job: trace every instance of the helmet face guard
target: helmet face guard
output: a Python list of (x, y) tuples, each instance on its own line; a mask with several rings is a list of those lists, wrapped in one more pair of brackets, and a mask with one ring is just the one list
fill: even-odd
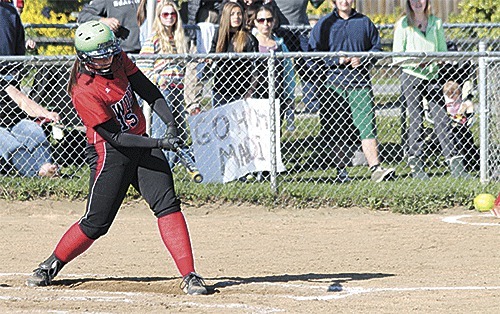
[[(107, 46), (91, 52), (84, 52), (78, 51), (77, 55), (79, 59), (88, 69), (97, 74), (102, 75), (110, 74), (111, 72), (112, 57), (121, 54), (121, 49), (118, 42), (112, 42)], [(110, 62), (105, 63), (101, 61), (106, 59)]]
[(75, 46), (78, 58), (86, 67), (89, 70), (96, 74), (103, 75), (111, 74), (112, 72), (111, 66), (113, 59), (112, 57), (120, 54), (122, 50), (114, 34), (108, 26), (100, 22), (92, 21), (80, 25), (76, 31), (75, 40)]

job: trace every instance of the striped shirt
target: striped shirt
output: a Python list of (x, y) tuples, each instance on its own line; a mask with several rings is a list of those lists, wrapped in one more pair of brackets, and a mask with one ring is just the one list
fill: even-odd
[[(154, 60), (145, 59), (138, 60), (137, 65), (146, 76), (161, 89), (165, 89), (170, 86), (174, 85), (177, 86), (182, 84), (184, 76), (184, 70), (182, 62), (182, 59), (162, 58), (158, 58)], [(154, 33), (144, 44), (139, 54), (162, 54), (161, 49), (160, 38)], [(178, 54), (173, 36), (169, 38), (169, 43), (173, 49), (172, 54)]]

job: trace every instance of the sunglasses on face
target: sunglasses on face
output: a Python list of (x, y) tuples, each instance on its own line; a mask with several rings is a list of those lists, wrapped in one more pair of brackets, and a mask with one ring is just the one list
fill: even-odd
[(260, 24), (264, 24), (265, 22), (270, 23), (270, 24), (274, 22), (274, 18), (270, 17), (271, 18), (257, 18), (256, 21)]
[(162, 14), (161, 12), (161, 17), (164, 18), (168, 18), (169, 16), (176, 17), (177, 15), (177, 13), (175, 12), (163, 12)]

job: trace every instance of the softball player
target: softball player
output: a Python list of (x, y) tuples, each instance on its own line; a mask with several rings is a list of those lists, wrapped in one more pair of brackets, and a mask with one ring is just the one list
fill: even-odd
[[(75, 109), (85, 125), (88, 142), (86, 157), (91, 169), (89, 194), (85, 213), (81, 219), (69, 228), (60, 240), (51, 256), (41, 264), (27, 280), (27, 286), (48, 286), (62, 268), (66, 264), (88, 249), (95, 240), (107, 233), (128, 190), (130, 184), (145, 198), (157, 218), (158, 226), (163, 242), (172, 256), (180, 273), (184, 277), (180, 287), (189, 295), (208, 294), (203, 279), (195, 272), (194, 262), (188, 229), (180, 207), (180, 202), (175, 193), (171, 169), (161, 149), (174, 150), (180, 143), (172, 114), (159, 90), (150, 82), (121, 49), (118, 42), (109, 27), (99, 21), (92, 21), (80, 25), (76, 31), (75, 46), (78, 57), (72, 70), (68, 91), (71, 96)], [(164, 139), (149, 138), (146, 134), (145, 119), (135, 97), (134, 92), (148, 102), (153, 109), (168, 126)]]

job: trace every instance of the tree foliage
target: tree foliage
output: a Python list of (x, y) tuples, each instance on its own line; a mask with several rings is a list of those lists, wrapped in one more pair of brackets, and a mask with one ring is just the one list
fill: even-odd
[[(71, 13), (75, 8), (79, 10), (78, 0), (69, 1), (65, 6), (61, 6), (64, 1), (50, 0), (25, 0), (25, 6), (21, 16), (23, 24), (63, 24), (76, 22), (76, 18)], [(51, 44), (52, 40), (54, 42), (64, 40), (71, 41), (74, 35), (74, 31), (66, 28), (56, 28), (52, 27), (38, 28), (31, 28), (27, 27), (25, 30), (27, 39), (33, 39), (38, 44), (38, 54), (50, 55), (73, 54), (73, 49), (70, 45), (64, 46)]]
[(451, 14), (449, 20), (452, 23), (461, 23), (466, 22), (475, 23), (479, 23), (500, 22), (500, 11), (498, 10), (500, 7), (498, 0), (462, 0), (459, 4), (460, 13), (456, 14)]

